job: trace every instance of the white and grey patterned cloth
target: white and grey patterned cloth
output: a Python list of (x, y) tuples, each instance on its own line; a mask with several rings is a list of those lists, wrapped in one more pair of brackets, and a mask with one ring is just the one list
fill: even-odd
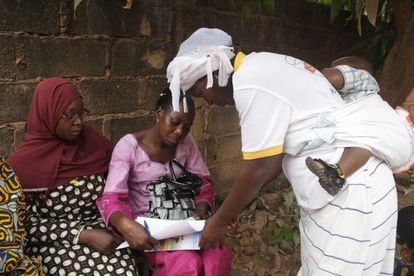
[(364, 70), (351, 67), (347, 65), (339, 65), (334, 68), (339, 70), (342, 74), (344, 79), (344, 86), (339, 91), (346, 102), (354, 101), (371, 94), (378, 94), (380, 90), (379, 86), (377, 82), (373, 76), (368, 72)]
[(138, 275), (138, 269), (133, 255), (129, 248), (118, 250), (111, 254), (106, 255), (102, 254), (92, 247), (76, 244), (81, 229), (89, 229), (106, 228), (95, 204), (96, 199), (102, 194), (105, 182), (104, 174), (100, 174), (77, 178), (64, 185), (60, 186), (43, 196), (28, 196), (28, 217), (26, 221), (26, 227), (28, 239), (27, 253), (31, 256), (36, 256), (42, 263), (48, 275)]

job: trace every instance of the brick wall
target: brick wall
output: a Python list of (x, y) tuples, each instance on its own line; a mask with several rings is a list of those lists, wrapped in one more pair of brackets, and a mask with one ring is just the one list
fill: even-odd
[[(234, 43), (245, 52), (256, 51), (273, 51), (299, 57), (317, 66), (326, 65), (333, 57), (337, 57), (360, 39), (352, 27), (342, 28), (345, 16), (333, 25), (329, 24), (329, 8), (299, 0), (278, 0), (274, 14), (264, 10), (261, 15), (248, 18), (240, 12), (240, 8), (229, 4), (225, 1), (157, 0), (134, 0), (132, 10), (122, 10), (122, 1), (90, 1), (89, 7), (84, 0), (74, 14), (72, 0), (42, 0), (30, 1), (0, 0), (0, 155), (7, 155), (22, 141), (27, 112), (35, 86), (41, 79), (53, 76), (59, 76), (69, 79), (78, 87), (91, 114), (86, 122), (101, 131), (114, 143), (127, 133), (148, 127), (155, 122), (152, 110), (159, 93), (166, 84), (164, 75), (168, 61), (172, 59), (181, 41), (199, 27), (220, 27), (232, 35)], [(200, 149), (217, 183), (218, 193), (224, 193), (229, 188), (240, 164), (240, 143), (237, 112), (232, 107), (220, 108), (207, 106), (204, 102), (197, 100), (197, 115), (191, 132), (199, 143)], [(254, 6), (251, 13), (256, 14), (257, 10)]]

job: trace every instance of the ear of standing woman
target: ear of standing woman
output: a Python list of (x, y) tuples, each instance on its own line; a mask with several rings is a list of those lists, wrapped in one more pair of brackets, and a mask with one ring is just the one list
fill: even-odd
[(96, 272), (109, 274), (114, 271), (127, 275), (138, 275), (134, 259), (128, 249), (116, 252), (115, 248), (120, 244), (121, 240), (106, 229), (95, 206), (95, 201), (102, 193), (112, 149), (110, 142), (101, 134), (84, 124), (84, 118), (88, 112), (85, 108), (81, 96), (74, 85), (62, 78), (54, 77), (40, 82), (35, 90), (29, 112), (26, 131), (23, 143), (7, 160), (20, 179), (23, 190), (27, 195), (28, 204), (27, 208), (28, 216), (25, 223), (28, 234), (27, 252), (31, 255), (39, 258), (49, 274), (67, 275), (71, 272), (89, 274)]

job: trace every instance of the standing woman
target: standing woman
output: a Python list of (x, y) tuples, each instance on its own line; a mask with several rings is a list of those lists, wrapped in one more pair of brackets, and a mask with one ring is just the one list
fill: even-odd
[(55, 275), (137, 275), (134, 258), (128, 249), (114, 250), (120, 244), (121, 240), (106, 230), (95, 204), (95, 200), (100, 196), (104, 188), (112, 147), (109, 141), (101, 134), (83, 124), (83, 118), (88, 112), (84, 107), (82, 99), (75, 86), (62, 78), (53, 77), (39, 83), (34, 93), (28, 116), (27, 129), (23, 143), (7, 160), (20, 179), (23, 190), (27, 195), (28, 203), (26, 225), (28, 240), (27, 253), (40, 259), (48, 274)]

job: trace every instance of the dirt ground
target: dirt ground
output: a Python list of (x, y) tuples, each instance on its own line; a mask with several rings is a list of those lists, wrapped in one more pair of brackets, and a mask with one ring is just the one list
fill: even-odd
[[(266, 276), (270, 275), (275, 276), (285, 276), (296, 275), (300, 266), (299, 233), (298, 227), (299, 211), (292, 191), (289, 184), (286, 179), (282, 177), (274, 183), (265, 187), (256, 200), (251, 203), (239, 217), (239, 226), (227, 235), (227, 241), (234, 253), (232, 268), (232, 276)], [(414, 177), (409, 178), (413, 172), (396, 176), (399, 204), (399, 208), (414, 204)]]
[(227, 241), (233, 251), (234, 255), (232, 266), (232, 276), (296, 275), (297, 271), (300, 267), (298, 222), (299, 216), (299, 211), (292, 191), (289, 184), (285, 178), (280, 178), (278, 181), (266, 186), (257, 198), (240, 214), (238, 227), (228, 234)]

